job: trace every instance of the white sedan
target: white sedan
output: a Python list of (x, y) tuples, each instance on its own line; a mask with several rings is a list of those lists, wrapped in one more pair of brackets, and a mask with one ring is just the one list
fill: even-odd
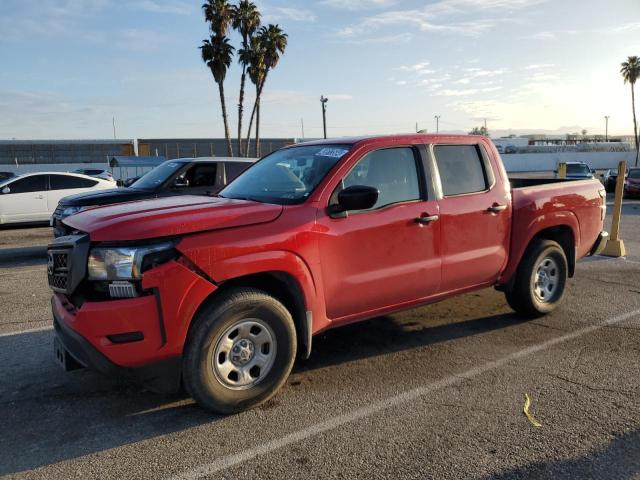
[(110, 189), (116, 187), (114, 182), (79, 174), (56, 172), (36, 172), (22, 175), (0, 182), (0, 224), (36, 222), (42, 222), (49, 221), (61, 198), (78, 193), (96, 190)]

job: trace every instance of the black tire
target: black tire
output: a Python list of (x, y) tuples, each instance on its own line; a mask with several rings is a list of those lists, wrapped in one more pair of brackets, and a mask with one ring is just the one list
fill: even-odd
[[(285, 382), (292, 368), (295, 358), (297, 344), (295, 326), (290, 312), (278, 300), (262, 291), (249, 288), (238, 288), (226, 292), (202, 309), (194, 319), (185, 348), (183, 359), (183, 380), (186, 389), (198, 404), (217, 413), (230, 414), (253, 408), (269, 400)], [(261, 321), (270, 329), (269, 333), (275, 341), (272, 347), (274, 352), (269, 370), (252, 385), (239, 389), (223, 382), (232, 382), (232, 377), (223, 380), (219, 371), (214, 369), (214, 354), (227, 332), (240, 322), (251, 321), (252, 318)], [(232, 340), (235, 346), (238, 341)], [(229, 351), (230, 358), (234, 355)]]
[[(535, 239), (528, 247), (518, 267), (513, 288), (505, 293), (508, 304), (519, 314), (531, 318), (541, 317), (555, 310), (563, 299), (568, 276), (568, 263), (563, 248), (556, 242), (551, 240)], [(553, 292), (545, 299), (544, 295), (549, 290), (537, 286), (538, 268), (556, 270), (555, 278), (547, 283), (547, 287), (553, 287)], [(551, 267), (542, 265), (546, 262)], [(535, 293), (542, 291), (542, 295)]]

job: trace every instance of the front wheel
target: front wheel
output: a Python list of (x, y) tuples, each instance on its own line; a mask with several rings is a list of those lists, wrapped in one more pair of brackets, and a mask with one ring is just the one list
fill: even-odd
[(519, 314), (533, 318), (545, 315), (557, 308), (563, 298), (568, 275), (568, 263), (563, 249), (556, 241), (537, 239), (527, 248), (516, 273), (515, 283), (510, 291), (505, 292), (507, 302)]
[(294, 323), (290, 313), (277, 299), (259, 290), (243, 288), (228, 291), (198, 314), (187, 342), (183, 359), (183, 376), (185, 387), (198, 404), (215, 412), (225, 414), (235, 413), (257, 406), (271, 398), (285, 382), (292, 368), (296, 353), (296, 335)]

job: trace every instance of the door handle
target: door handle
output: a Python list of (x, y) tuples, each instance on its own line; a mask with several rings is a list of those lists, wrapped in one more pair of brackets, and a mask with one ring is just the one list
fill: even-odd
[(426, 225), (439, 219), (439, 215), (434, 215), (432, 216), (424, 216), (418, 217), (414, 219), (415, 223), (422, 225)]
[(37, 199), (41, 199), (45, 198), (41, 195), (36, 195), (35, 199), (36, 198)]
[(492, 213), (498, 213), (503, 211), (507, 209), (507, 205), (503, 205), (495, 204), (490, 207), (486, 210)]

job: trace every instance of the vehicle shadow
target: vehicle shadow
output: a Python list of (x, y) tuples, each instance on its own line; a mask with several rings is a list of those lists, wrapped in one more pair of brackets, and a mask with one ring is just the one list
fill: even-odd
[(533, 463), (504, 472), (485, 477), (486, 480), (547, 479), (581, 479), (608, 478), (621, 480), (636, 479), (640, 473), (640, 429), (616, 435), (605, 448), (580, 457), (574, 458), (554, 460)]
[[(18, 473), (114, 448), (225, 419), (197, 407), (186, 395), (157, 395), (123, 380), (108, 378), (90, 371), (64, 372), (53, 362), (52, 346), (53, 332), (49, 330), (0, 337), (0, 423), (2, 430), (0, 437), (0, 475)], [(412, 321), (412, 316), (382, 317), (327, 332), (314, 339), (314, 353), (310, 360), (298, 362), (293, 372), (306, 372), (327, 366), (426, 346), (517, 325), (521, 320), (511, 314), (502, 314), (433, 326), (425, 321)]]

